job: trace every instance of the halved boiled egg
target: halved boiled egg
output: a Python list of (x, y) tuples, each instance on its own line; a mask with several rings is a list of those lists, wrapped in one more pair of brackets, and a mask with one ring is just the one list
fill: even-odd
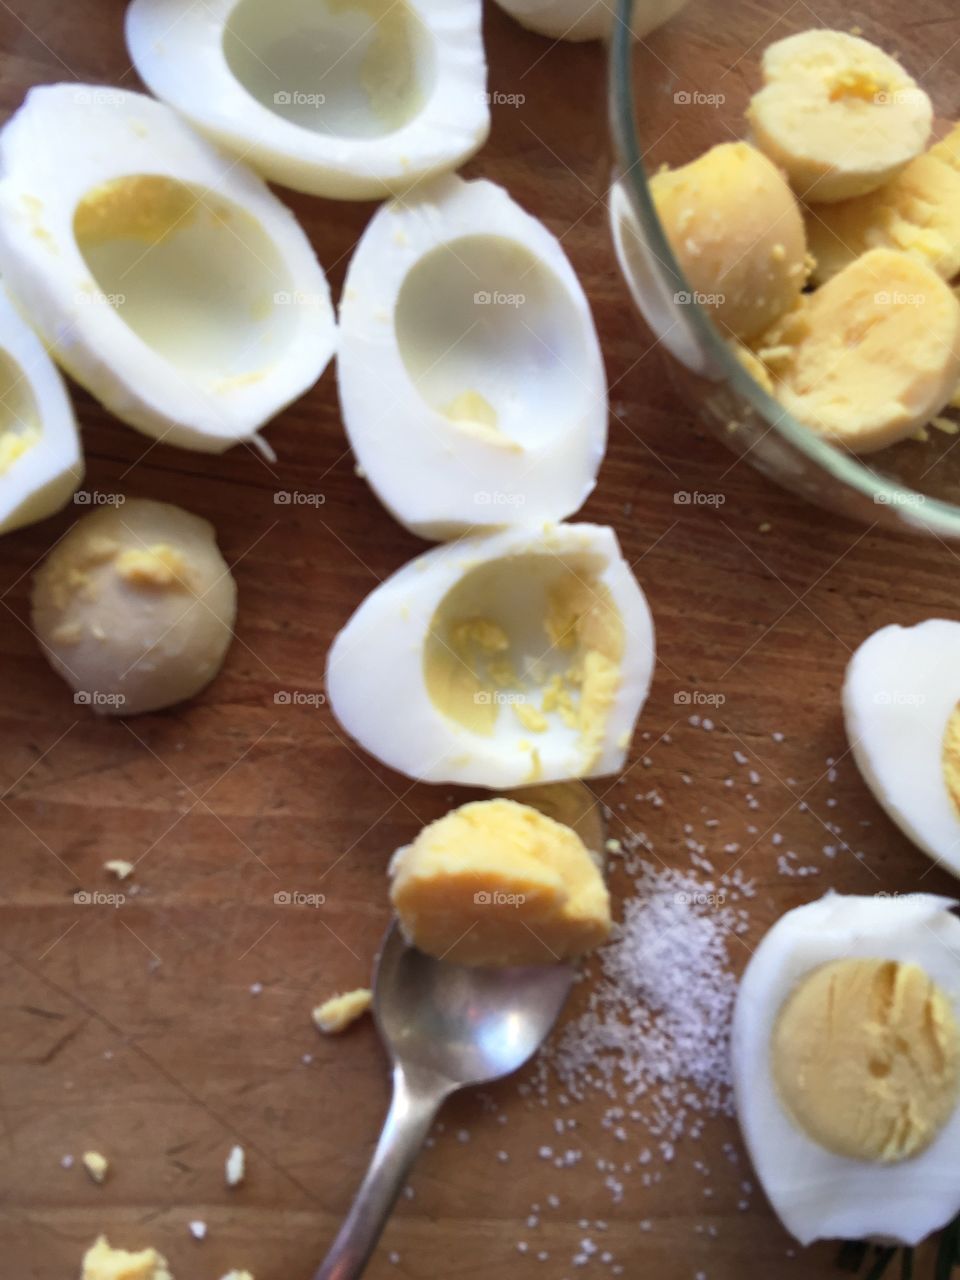
[(866, 897), (833, 894), (787, 913), (766, 935), (751, 958), (739, 989), (733, 1024), (733, 1069), (738, 1117), (748, 1149), (767, 1196), (788, 1230), (804, 1244), (819, 1238), (874, 1238), (914, 1245), (960, 1211), (960, 1167), (955, 1156), (960, 1136), (960, 926), (950, 899), (923, 894)]
[(530, 783), (609, 774), (622, 767), (635, 721), (648, 692), (654, 660), (654, 632), (648, 605), (611, 529), (592, 524), (522, 526), (433, 548), (401, 569), (372, 592), (336, 637), (327, 661), (327, 690), (333, 711), (343, 726), (366, 750), (388, 765), (417, 779), (507, 789)]
[(66, 84), (34, 88), (0, 134), (0, 266), (14, 300), (29, 316), (56, 360), (118, 417), (148, 434), (187, 447), (216, 453), (249, 436), (316, 381), (334, 352), (335, 324), (325, 276), (298, 221), (255, 174), (196, 135), (171, 109), (146, 96), (114, 89)]
[(597, 336), (586, 297), (557, 239), (494, 183), (449, 175), (418, 188), (411, 197), (384, 205), (371, 220), (350, 263), (341, 304), (338, 379), (344, 423), (359, 464), (380, 499), (400, 522), (423, 537), (446, 538), (471, 527), (560, 519), (577, 510), (592, 489), (605, 446), (607, 406), (605, 374)]
[(861, 644), (848, 665), (843, 690), (844, 719), (852, 751), (863, 778), (890, 817), (918, 847), (960, 877), (960, 622), (933, 618), (910, 628), (892, 625), (880, 629)]
[(57, 369), (39, 341), (0, 288), (0, 532), (6, 532), (43, 519), (65, 505), (83, 477), (84, 467), (79, 435), (70, 400)]
[[(605, 38), (619, 19), (617, 12), (618, 0), (497, 0), (498, 4), (524, 27), (553, 38), (580, 41)], [(687, 0), (634, 0), (631, 8), (630, 27), (631, 33), (636, 39), (645, 36), (664, 23), (687, 4)]]
[(133, 0), (126, 14), (128, 51), (146, 85), (200, 128), (272, 180), (309, 193), (351, 199), (370, 198), (405, 189), (428, 174), (456, 167), (482, 145), (489, 130), (486, 65), (480, 26), (481, 0), (216, 0), (186, 7), (181, 0)]

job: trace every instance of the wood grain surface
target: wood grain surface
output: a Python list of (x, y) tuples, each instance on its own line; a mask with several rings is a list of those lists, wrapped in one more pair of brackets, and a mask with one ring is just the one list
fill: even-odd
[[(308, 1013), (321, 996), (365, 982), (387, 915), (384, 869), (391, 852), (463, 793), (409, 783), (353, 747), (326, 706), (276, 705), (276, 691), (321, 692), (326, 647), (366, 593), (423, 547), (389, 519), (357, 474), (344, 439), (332, 372), (268, 429), (277, 465), (240, 446), (219, 459), (166, 448), (121, 425), (75, 388), (89, 465), (85, 488), (174, 501), (211, 519), (239, 584), (238, 633), (222, 674), (195, 703), (127, 722), (99, 720), (79, 706), (40, 654), (27, 617), (31, 570), (80, 512), (78, 508), (4, 539), (1, 563), (0, 933), (3, 1011), (0, 1023), (0, 1276), (8, 1280), (67, 1280), (99, 1231), (128, 1247), (156, 1244), (180, 1280), (212, 1280), (241, 1265), (259, 1280), (308, 1280), (348, 1205), (378, 1130), (388, 1096), (384, 1059), (369, 1021), (337, 1041), (318, 1038)], [(608, 243), (604, 202), (609, 175), (600, 48), (548, 44), (489, 7), (485, 18), (493, 89), (525, 96), (521, 106), (495, 105), (491, 141), (467, 172), (494, 178), (560, 235), (593, 303), (611, 382), (611, 446), (584, 518), (614, 525), (655, 612), (661, 659), (629, 768), (595, 789), (614, 810), (611, 834), (643, 829), (666, 864), (688, 867), (684, 824), (706, 839), (719, 864), (738, 864), (756, 883), (750, 930), (730, 958), (738, 970), (773, 919), (825, 891), (955, 890), (955, 883), (904, 841), (877, 810), (847, 755), (837, 699), (847, 657), (868, 632), (887, 623), (957, 616), (958, 554), (943, 543), (909, 541), (835, 520), (783, 494), (711, 440), (674, 394), (659, 353), (635, 320)], [(586, 1233), (612, 1254), (629, 1280), (732, 1280), (749, 1274), (805, 1280), (833, 1273), (834, 1246), (795, 1251), (758, 1191), (739, 1209), (749, 1168), (722, 1153), (739, 1139), (733, 1119), (712, 1120), (699, 1142), (686, 1141), (656, 1186), (627, 1180), (623, 1203), (612, 1204), (595, 1161), (625, 1158), (593, 1102), (576, 1109), (580, 1165), (557, 1172), (537, 1156), (553, 1132), (553, 1115), (506, 1082), (486, 1100), (466, 1095), (449, 1106), (369, 1271), (372, 1280), (519, 1280), (612, 1274), (599, 1257), (580, 1270), (571, 1261)], [(0, 4), (0, 106), (12, 112), (30, 84), (72, 79), (137, 87), (122, 41), (122, 0), (14, 0)], [(373, 208), (286, 195), (308, 229), (337, 293), (351, 250)], [(119, 908), (75, 903), (78, 889), (115, 891), (101, 864), (116, 857), (137, 861), (136, 892)], [(711, 734), (690, 725), (676, 694), (696, 689), (722, 695)], [(95, 1147), (111, 1158), (112, 1174), (101, 1188), (60, 1158)], [(222, 1161), (234, 1141), (247, 1148), (247, 1183), (226, 1191)], [(276, 906), (274, 894), (292, 890), (326, 895), (323, 910)], [(820, 872), (804, 880), (777, 871), (783, 847)], [(323, 493), (323, 506), (277, 506), (278, 489)], [(678, 490), (720, 495), (716, 505), (676, 504)], [(732, 753), (743, 751), (762, 780), (751, 788)], [(665, 797), (661, 808), (633, 798), (654, 787)], [(191, 1219), (209, 1224), (205, 1242), (189, 1237)]]

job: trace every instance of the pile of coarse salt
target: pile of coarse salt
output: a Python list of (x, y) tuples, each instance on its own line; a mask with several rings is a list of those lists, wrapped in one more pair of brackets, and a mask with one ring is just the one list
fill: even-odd
[[(609, 846), (632, 883), (611, 942), (600, 950), (595, 961), (588, 1006), (539, 1056), (533, 1087), (542, 1100), (572, 1104), (598, 1092), (611, 1100), (604, 1123), (619, 1137), (633, 1124), (657, 1141), (663, 1159), (672, 1159), (673, 1144), (685, 1133), (698, 1138), (704, 1118), (732, 1112), (729, 1036), (737, 983), (730, 966), (729, 943), (749, 927), (747, 912), (739, 903), (753, 895), (753, 886), (737, 872), (707, 875), (656, 865), (643, 857), (644, 837), (632, 835), (623, 842), (611, 841)], [(553, 1074), (563, 1090), (559, 1097), (553, 1096)]]

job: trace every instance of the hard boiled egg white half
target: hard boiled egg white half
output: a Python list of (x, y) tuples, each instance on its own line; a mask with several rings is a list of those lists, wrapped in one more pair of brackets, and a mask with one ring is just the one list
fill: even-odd
[(749, 1152), (767, 1196), (788, 1230), (805, 1245), (819, 1238), (874, 1238), (914, 1245), (960, 1211), (960, 1115), (956, 1094), (960, 1067), (960, 922), (950, 911), (952, 900), (928, 895), (860, 897), (831, 894), (788, 913), (766, 934), (750, 961), (739, 989), (733, 1024), (733, 1070), (738, 1117)]
[(373, 590), (336, 638), (328, 657), (327, 690), (334, 713), (351, 736), (382, 762), (416, 779), (477, 785), (497, 789), (612, 773), (623, 765), (635, 721), (649, 689), (654, 657), (653, 625), (647, 603), (611, 529), (591, 524), (518, 526), (436, 547), (414, 560)]
[(131, 57), (146, 84), (201, 129), (271, 179), (307, 193), (350, 199), (370, 198), (405, 189), (424, 176), (459, 165), (483, 143), (490, 128), (480, 0), (219, 0), (185, 5), (182, 0), (134, 0), (127, 12), (126, 33)]
[(41, 343), (0, 288), (0, 532), (6, 532), (45, 518), (65, 505), (83, 477), (84, 467), (80, 441), (71, 403), (59, 373)]
[(110, 88), (66, 84), (34, 88), (0, 134), (0, 265), (6, 285), (58, 362), (118, 417), (149, 435), (191, 448), (217, 453), (246, 438), (316, 381), (334, 350), (335, 324), (325, 276), (297, 219), (251, 171), (195, 134), (171, 109), (149, 97)]
[(451, 174), (420, 187), (409, 197), (384, 205), (371, 220), (350, 263), (341, 303), (338, 381), (344, 422), (359, 465), (382, 502), (401, 523), (426, 538), (447, 538), (472, 527), (561, 519), (577, 510), (593, 487), (606, 442), (607, 395), (602, 357), (587, 299), (557, 239), (538, 221), (523, 211), (501, 187), (484, 180), (467, 182)]
[(910, 628), (892, 624), (879, 630), (862, 643), (848, 665), (843, 690), (843, 707), (847, 734), (855, 760), (867, 784), (890, 817), (919, 848), (960, 877), (960, 732), (960, 622), (933, 618)]

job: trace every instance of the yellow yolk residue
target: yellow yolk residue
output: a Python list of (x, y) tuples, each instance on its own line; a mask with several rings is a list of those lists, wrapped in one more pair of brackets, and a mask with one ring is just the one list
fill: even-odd
[(314, 1023), (319, 1030), (326, 1034), (338, 1034), (368, 1011), (372, 1003), (372, 992), (364, 987), (332, 997), (314, 1009), (312, 1015)]
[(35, 427), (31, 427), (24, 430), (5, 430), (0, 435), (0, 475), (4, 474), (11, 466), (40, 440), (41, 432)]
[(577, 833), (530, 807), (505, 798), (469, 803), (424, 828), (412, 844), (398, 851), (391, 864), (391, 898), (407, 938), (423, 951), (457, 963), (490, 966), (552, 963), (581, 955), (606, 941), (611, 926), (609, 895), (595, 861)]
[(960, 1088), (960, 1032), (946, 996), (918, 965), (890, 960), (846, 958), (820, 966), (803, 978), (781, 1008), (770, 1047), (774, 1077), (784, 1106), (807, 1136), (835, 1154), (864, 1162), (893, 1163), (918, 1154), (935, 1139), (955, 1109)]
[(960, 817), (960, 705), (957, 706), (949, 717), (945, 731), (942, 746), (942, 766), (945, 783), (954, 806)]
[(169, 544), (159, 543), (144, 549), (135, 548), (124, 551), (116, 558), (116, 570), (120, 577), (134, 585), (166, 589), (186, 586), (189, 567), (183, 555)]
[(121, 1249), (111, 1248), (106, 1237), (102, 1235), (87, 1251), (83, 1259), (81, 1280), (173, 1280), (165, 1259), (152, 1247), (134, 1253)]
[(79, 243), (87, 248), (122, 237), (134, 238), (154, 245), (179, 228), (207, 207), (187, 185), (173, 179), (156, 176), (129, 176), (116, 179), (91, 189), (79, 203), (74, 215), (74, 233)]

